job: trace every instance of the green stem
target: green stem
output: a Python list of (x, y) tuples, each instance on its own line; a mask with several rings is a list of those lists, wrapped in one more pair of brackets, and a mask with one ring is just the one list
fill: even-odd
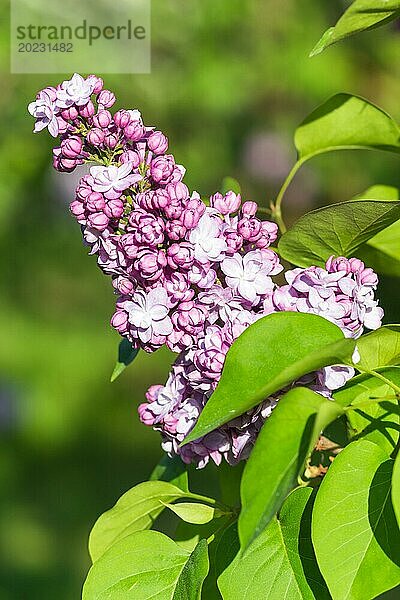
[(300, 160), (296, 162), (289, 173), (277, 195), (275, 203), (272, 207), (272, 213), (280, 229), (281, 233), (285, 233), (286, 229), (287, 229), (284, 221), (282, 216), (282, 212), (281, 208), (283, 197), (297, 172), (302, 165), (304, 160), (300, 159)]

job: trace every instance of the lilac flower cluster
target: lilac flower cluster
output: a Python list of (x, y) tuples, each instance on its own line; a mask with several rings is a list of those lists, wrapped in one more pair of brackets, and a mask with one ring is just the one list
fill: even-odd
[[(234, 191), (214, 194), (206, 203), (182, 182), (185, 170), (168, 151), (168, 139), (163, 133), (144, 125), (139, 110), (119, 110), (113, 114), (109, 110), (115, 102), (114, 93), (103, 88), (103, 80), (93, 75), (84, 78), (75, 73), (71, 79), (41, 91), (27, 109), (35, 118), (35, 133), (47, 127), (51, 135), (61, 140), (53, 152), (55, 169), (70, 172), (83, 162), (91, 165), (78, 184), (71, 211), (81, 226), (83, 237), (104, 273), (111, 276), (117, 299), (111, 325), (135, 347), (151, 352), (164, 345), (179, 354), (165, 386), (151, 386), (139, 411), (141, 421), (161, 432), (163, 448), (170, 454), (180, 454), (184, 461), (202, 467), (211, 459), (218, 465), (224, 457), (231, 464), (247, 457), (259, 430), (277, 402), (279, 397), (269, 398), (261, 405), (199, 440), (180, 448), (179, 444), (193, 427), (203, 407), (218, 383), (227, 351), (235, 339), (254, 321), (275, 311), (286, 310), (319, 314), (339, 325), (348, 337), (358, 337), (365, 328), (379, 328), (382, 312), (374, 298), (377, 276), (356, 259), (330, 258), (325, 268), (295, 269), (286, 273), (287, 285), (277, 287), (272, 278), (283, 270), (277, 255), (269, 246), (276, 240), (278, 231), (275, 223), (257, 219), (257, 203), (242, 200)], [(309, 384), (327, 396), (355, 373), (350, 369), (338, 366), (325, 369), (313, 376)]]

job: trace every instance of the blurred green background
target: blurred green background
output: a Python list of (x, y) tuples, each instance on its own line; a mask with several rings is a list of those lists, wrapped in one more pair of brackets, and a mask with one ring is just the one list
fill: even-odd
[[(116, 357), (118, 337), (107, 325), (115, 303), (110, 284), (82, 245), (79, 228), (69, 215), (67, 205), (73, 192), (73, 177), (52, 173), (50, 152), (53, 140), (46, 134), (34, 137), (26, 106), (39, 89), (72, 76), (68, 73), (57, 75), (9, 75), (8, 9), (3, 3), (1, 25), (1, 79), (0, 182), (1, 307), (0, 316), (0, 600), (77, 600), (89, 562), (85, 544), (93, 521), (132, 485), (146, 479), (161, 455), (158, 435), (140, 424), (135, 410), (149, 384), (164, 382), (173, 356), (162, 350), (152, 356), (141, 353), (133, 366), (112, 385), (108, 382)], [(365, 95), (400, 120), (400, 29), (395, 24), (351, 38), (311, 60), (307, 55), (324, 30), (336, 20), (347, 2), (320, 0), (152, 0), (152, 74), (142, 76), (104, 76), (106, 86), (116, 91), (118, 108), (139, 107), (147, 124), (155, 124), (169, 135), (171, 150), (187, 169), (186, 184), (205, 195), (216, 191), (223, 177), (229, 174), (240, 180), (245, 197), (267, 205), (295, 159), (291, 136), (297, 124), (317, 105), (340, 90)], [(382, 153), (350, 152), (320, 157), (299, 172), (284, 201), (288, 221), (316, 206), (348, 199), (374, 183), (400, 185), (397, 157)], [(386, 322), (399, 320), (398, 280), (382, 279), (380, 296), (387, 313)]]

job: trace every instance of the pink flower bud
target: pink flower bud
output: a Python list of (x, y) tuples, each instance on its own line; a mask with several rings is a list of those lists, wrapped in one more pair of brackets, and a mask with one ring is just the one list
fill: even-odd
[(168, 139), (163, 133), (158, 131), (154, 131), (149, 137), (147, 141), (148, 148), (155, 154), (158, 155), (165, 153), (168, 148)]
[(90, 99), (89, 102), (85, 105), (81, 107), (79, 107), (79, 113), (82, 117), (86, 119), (92, 117), (95, 113), (95, 108), (92, 101)]
[(261, 234), (261, 223), (259, 219), (253, 217), (249, 218), (245, 217), (239, 221), (237, 227), (238, 233), (242, 236), (244, 240), (251, 242), (255, 242), (259, 238)]
[(180, 201), (186, 201), (189, 197), (189, 191), (186, 185), (180, 181), (176, 183), (171, 183), (166, 186), (166, 190), (171, 199), (179, 200)]
[(188, 243), (183, 242), (180, 244), (174, 243), (169, 247), (167, 251), (167, 255), (168, 265), (173, 269), (180, 269), (189, 270), (193, 263), (194, 259), (193, 254), (193, 250), (192, 246)]
[(103, 130), (99, 128), (95, 127), (89, 131), (86, 138), (88, 143), (96, 147), (98, 147), (102, 145), (104, 141), (105, 137), (105, 134)]
[(83, 204), (83, 203), (78, 200), (76, 200), (71, 203), (70, 204), (70, 209), (71, 213), (75, 216), (78, 221), (84, 221), (85, 219), (85, 208)]
[(105, 213), (110, 219), (113, 218), (119, 219), (123, 214), (124, 212), (124, 204), (122, 200), (120, 199), (115, 199), (113, 200), (109, 200), (106, 204), (104, 208)]
[(225, 215), (237, 212), (240, 207), (241, 203), (241, 197), (239, 193), (238, 195), (231, 191), (230, 191), (224, 196), (219, 193), (214, 194), (210, 199), (210, 205), (223, 215)]
[(65, 109), (60, 113), (62, 118), (67, 121), (71, 121), (75, 120), (78, 116), (79, 114), (77, 108), (74, 106), (69, 107), (71, 108)]
[(107, 228), (109, 221), (108, 217), (103, 213), (101, 212), (97, 212), (99, 213), (94, 213), (89, 215), (88, 220), (88, 224), (89, 222), (90, 226), (100, 231), (104, 231)]
[(86, 81), (89, 81), (94, 85), (93, 89), (93, 93), (96, 95), (100, 93), (103, 88), (104, 83), (102, 79), (93, 74), (90, 74), (86, 79)]
[(115, 95), (110, 91), (105, 89), (103, 89), (99, 94), (97, 98), (98, 105), (104, 108), (110, 108), (115, 103), (116, 99)]
[(178, 241), (184, 238), (186, 234), (187, 230), (181, 222), (177, 220), (173, 220), (171, 221), (167, 221), (166, 226), (166, 233), (168, 238), (174, 241)]
[(94, 212), (92, 213), (100, 212), (104, 209), (105, 205), (105, 200), (102, 194), (97, 192), (91, 192), (87, 198), (86, 199), (86, 205), (89, 211)]
[(132, 150), (127, 150), (121, 154), (119, 158), (120, 162), (122, 163), (131, 162), (132, 164), (133, 169), (137, 168), (141, 162), (139, 154), (136, 151)]
[(121, 109), (115, 113), (113, 119), (116, 126), (123, 129), (125, 127), (130, 123), (131, 119), (130, 115), (129, 115), (128, 111)]
[[(56, 88), (52, 87), (53, 86), (49, 86), (45, 88), (41, 91), (48, 93), (47, 94), (53, 102), (54, 100), (55, 102), (56, 98), (57, 93)], [(38, 99), (40, 98), (39, 94), (37, 94), (36, 98)]]
[(121, 335), (125, 334), (128, 330), (128, 316), (126, 312), (122, 310), (117, 309), (111, 319), (111, 324)]
[(95, 127), (104, 128), (102, 129), (107, 128), (110, 124), (112, 120), (112, 116), (110, 112), (107, 110), (103, 109), (93, 116), (93, 123)]
[(125, 128), (124, 126), (123, 133), (125, 138), (130, 141), (138, 141), (142, 139), (145, 133), (145, 129), (141, 121), (131, 121)]
[(127, 295), (131, 294), (134, 291), (135, 287), (133, 282), (129, 279), (125, 277), (121, 276), (117, 276), (117, 277), (113, 279), (112, 283), (113, 287), (117, 290), (122, 294)]
[(62, 155), (66, 158), (73, 159), (79, 157), (82, 151), (83, 145), (82, 139), (78, 135), (73, 135), (61, 141), (61, 151)]
[(247, 201), (243, 203), (241, 211), (242, 215), (250, 217), (254, 216), (256, 214), (258, 207), (257, 203), (251, 201)]
[(115, 133), (107, 133), (104, 139), (104, 145), (110, 149), (114, 149), (117, 145), (119, 141), (119, 136)]
[(243, 237), (234, 229), (228, 229), (224, 231), (224, 235), (226, 242), (228, 246), (228, 253), (233, 254), (242, 248), (243, 244)]

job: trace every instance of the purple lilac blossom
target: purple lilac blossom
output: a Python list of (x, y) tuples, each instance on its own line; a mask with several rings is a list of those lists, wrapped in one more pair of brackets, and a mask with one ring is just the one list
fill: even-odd
[[(75, 73), (71, 79), (40, 91), (27, 109), (35, 119), (34, 132), (47, 128), (53, 137), (59, 136), (59, 144), (53, 151), (53, 163), (56, 170), (71, 172), (80, 164), (88, 163), (88, 173), (81, 178), (70, 208), (82, 230), (83, 240), (105, 274), (111, 276), (114, 291), (117, 295), (115, 311), (111, 319), (112, 326), (135, 347), (152, 352), (165, 345), (178, 354), (166, 384), (151, 386), (139, 408), (141, 422), (161, 432), (163, 450), (201, 468), (211, 460), (218, 465), (224, 458), (230, 465), (247, 458), (262, 426), (279, 400), (280, 392), (244, 414), (200, 439), (180, 448), (180, 444), (192, 428), (220, 379), (226, 354), (235, 339), (256, 320), (275, 311), (296, 311), (317, 314), (337, 324), (347, 337), (358, 338), (365, 329), (380, 327), (383, 312), (375, 299), (377, 275), (356, 258), (331, 257), (323, 268), (293, 269), (285, 273), (286, 284), (278, 286), (273, 278), (283, 270), (277, 255), (270, 247), (277, 239), (278, 228), (275, 223), (257, 219), (257, 204), (231, 191), (213, 194), (207, 207), (197, 192), (191, 193), (183, 181), (185, 170), (168, 151), (168, 138), (153, 127), (146, 127), (138, 109), (119, 110), (113, 114), (109, 110), (116, 100), (112, 91), (103, 89), (103, 81), (94, 75), (85, 77)], [(302, 383), (328, 397), (354, 375), (354, 369), (335, 364), (301, 379)]]

